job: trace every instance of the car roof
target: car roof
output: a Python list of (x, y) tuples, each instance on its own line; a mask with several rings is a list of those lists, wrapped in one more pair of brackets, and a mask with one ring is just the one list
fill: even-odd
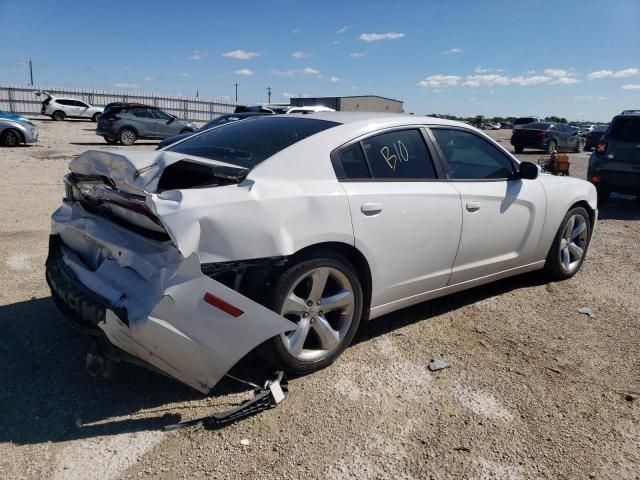
[(351, 124), (360, 122), (363, 123), (374, 121), (378, 124), (395, 124), (399, 125), (416, 124), (446, 125), (455, 126), (469, 126), (464, 123), (435, 117), (388, 113), (368, 112), (316, 112), (294, 118), (307, 119), (316, 119), (329, 121), (341, 124)]

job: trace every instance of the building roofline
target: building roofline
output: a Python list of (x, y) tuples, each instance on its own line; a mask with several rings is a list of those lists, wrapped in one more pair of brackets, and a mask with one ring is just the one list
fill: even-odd
[(401, 100), (394, 99), (377, 95), (349, 95), (347, 96), (322, 96), (318, 97), (314, 96), (304, 97), (293, 97), (289, 100), (308, 99), (313, 99), (320, 100), (324, 99), (345, 98), (369, 98), (373, 97), (378, 98), (385, 100), (392, 101), (400, 103), (405, 103)]

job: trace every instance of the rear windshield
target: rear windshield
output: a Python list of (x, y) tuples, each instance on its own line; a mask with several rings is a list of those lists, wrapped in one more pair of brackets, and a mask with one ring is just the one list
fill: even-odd
[(524, 118), (519, 118), (514, 121), (514, 125), (521, 125), (530, 123), (536, 120), (532, 117), (522, 117)]
[(547, 130), (552, 127), (552, 124), (548, 123), (543, 123), (538, 122), (534, 123), (530, 123), (526, 125), (526, 129), (541, 130)]
[(613, 122), (607, 136), (611, 139), (637, 142), (635, 141), (640, 141), (640, 117), (617, 117)]
[(167, 149), (171, 151), (216, 160), (250, 169), (276, 153), (310, 136), (337, 125), (339, 123), (314, 119), (294, 117), (282, 117), (274, 118), (268, 115), (267, 118), (255, 117), (239, 122), (233, 122), (192, 137)]

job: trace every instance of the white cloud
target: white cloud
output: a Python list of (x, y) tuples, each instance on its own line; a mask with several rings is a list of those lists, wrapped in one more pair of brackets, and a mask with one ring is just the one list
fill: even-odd
[(589, 73), (587, 76), (588, 79), (600, 79), (609, 77), (618, 78), (625, 78), (637, 75), (640, 73), (640, 70), (636, 68), (630, 68), (617, 71), (605, 70), (601, 70)]
[(467, 86), (476, 87), (483, 85), (509, 85), (509, 78), (505, 76), (497, 74), (483, 74), (481, 75), (469, 75), (467, 76), (463, 85)]
[(588, 80), (589, 79), (599, 79), (611, 76), (614, 72), (610, 70), (600, 70), (598, 71), (592, 72), (587, 75)]
[(540, 75), (536, 75), (534, 76), (530, 76), (526, 77), (522, 76), (511, 77), (508, 83), (517, 85), (524, 86), (536, 85), (546, 83), (550, 81), (552, 77)]
[(241, 60), (249, 60), (255, 57), (260, 56), (260, 53), (254, 52), (250, 52), (242, 50), (233, 50), (235, 51), (230, 51), (223, 54), (222, 56), (236, 59)]
[(556, 78), (560, 78), (570, 76), (570, 74), (567, 70), (559, 69), (545, 69), (544, 72), (545, 75)]
[(640, 84), (625, 84), (627, 85), (623, 85), (621, 88), (625, 90), (640, 90)]
[(190, 74), (186, 73), (182, 72), (184, 73), (181, 73), (178, 75), (184, 78), (190, 78), (191, 76)]
[(149, 82), (151, 81), (155, 81), (156, 79), (155, 77), (149, 76), (145, 76), (143, 77), (145, 81)]
[(480, 67), (482, 66), (477, 66), (474, 71), (479, 74), (486, 73), (491, 71), (491, 69)]
[(433, 88), (454, 86), (458, 84), (461, 79), (461, 76), (451, 75), (446, 75), (439, 74), (426, 77), (418, 83), (418, 86), (425, 88)]
[(288, 92), (284, 92), (283, 91), (282, 96), (286, 98), (291, 98), (296, 96), (295, 94)]
[(354, 52), (350, 54), (351, 59), (352, 58), (362, 58), (367, 56), (367, 53), (365, 52)]
[(628, 68), (630, 69), (626, 69), (618, 71), (613, 73), (612, 77), (617, 78), (624, 78), (633, 76), (638, 75), (639, 71), (637, 68)]
[(135, 83), (116, 83), (115, 82), (114, 87), (119, 88), (128, 89), (139, 88), (139, 85)]
[(574, 99), (577, 100), (592, 100), (603, 101), (607, 99), (607, 97), (599, 96), (601, 97), (595, 97), (591, 95), (588, 95), (584, 96), (574, 96)]
[(529, 70), (526, 73), (527, 75), (531, 75), (536, 74), (536, 70)]
[(303, 68), (305, 69), (301, 69), (279, 70), (275, 69), (271, 71), (274, 75), (287, 76), (295, 76), (300, 74), (305, 75), (316, 75), (320, 76), (320, 71), (314, 68), (308, 67)]
[(347, 26), (349, 25), (345, 26), (344, 26), (336, 31), (337, 34), (345, 33), (348, 29), (352, 28), (352, 26)]
[(340, 78), (335, 76), (331, 76), (328, 80), (329, 82), (334, 83), (339, 82), (340, 80)]
[(207, 52), (203, 52), (196, 50), (195, 50), (191, 56), (189, 58), (190, 60), (194, 60), (197, 61), (202, 59), (207, 56)]
[(251, 70), (246, 68), (242, 68), (244, 69), (235, 70), (234, 73), (238, 75), (249, 76), (250, 76), (254, 75), (254, 71)]
[(359, 39), (367, 42), (371, 42), (385, 40), (394, 40), (399, 39), (404, 37), (406, 35), (403, 33), (390, 32), (386, 33), (362, 33), (359, 37)]
[(337, 40), (333, 40), (335, 41), (332, 41), (332, 45), (337, 45), (341, 43), (341, 42)]
[(442, 52), (443, 55), (455, 54), (459, 54), (463, 52), (464, 51), (460, 48), (451, 48), (453, 49), (449, 49)]
[(558, 84), (567, 85), (580, 83), (581, 81), (573, 77), (560, 77), (550, 83), (550, 85), (554, 85)]
[(309, 58), (311, 55), (308, 53), (300, 51), (296, 51), (291, 54), (291, 56), (295, 59), (302, 59)]

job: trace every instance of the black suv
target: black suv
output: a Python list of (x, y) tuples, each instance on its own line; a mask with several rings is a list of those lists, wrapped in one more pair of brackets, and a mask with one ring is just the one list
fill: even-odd
[(613, 118), (608, 129), (600, 141), (596, 143), (594, 152), (590, 156), (587, 176), (588, 180), (596, 186), (599, 202), (605, 202), (613, 191), (615, 192), (640, 196), (640, 111), (635, 110), (626, 112)]
[(582, 140), (577, 129), (569, 125), (544, 122), (537, 122), (528, 124), (513, 130), (511, 141), (516, 153), (522, 153), (525, 148), (529, 148), (541, 150), (550, 153), (554, 150), (558, 151), (565, 150), (565, 151), (580, 152)]

